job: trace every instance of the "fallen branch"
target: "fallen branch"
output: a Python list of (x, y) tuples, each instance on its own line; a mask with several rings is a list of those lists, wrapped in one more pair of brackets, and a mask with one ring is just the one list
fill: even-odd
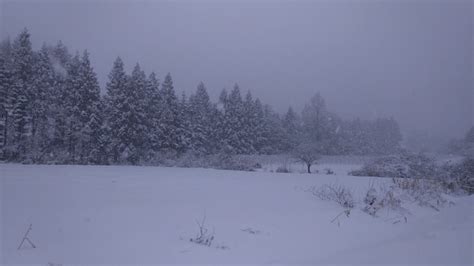
[(28, 237), (28, 235), (32, 229), (32, 224), (30, 224), (26, 232), (23, 237), (21, 242), (17, 249), (20, 250), (26, 240), (29, 244), (30, 244), (32, 248), (36, 248), (36, 247)]

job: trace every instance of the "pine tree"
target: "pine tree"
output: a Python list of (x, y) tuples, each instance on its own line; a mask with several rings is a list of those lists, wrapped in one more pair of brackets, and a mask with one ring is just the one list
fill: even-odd
[(56, 71), (60, 72), (65, 75), (65, 70), (70, 61), (71, 61), (72, 57), (69, 52), (67, 47), (60, 41), (58, 41), (58, 43), (52, 48), (51, 55), (55, 60), (55, 67)]
[(179, 140), (178, 154), (182, 154), (189, 150), (191, 144), (192, 134), (193, 134), (191, 126), (192, 121), (191, 120), (191, 110), (189, 102), (187, 99), (185, 92), (182, 92), (181, 100), (178, 107), (178, 121), (180, 121), (179, 130), (179, 136), (180, 142)]
[[(82, 163), (95, 162), (99, 160), (96, 149), (100, 146), (99, 139), (99, 135), (101, 134), (102, 122), (102, 116), (100, 90), (96, 74), (91, 65), (88, 52), (84, 51), (81, 61), (79, 72), (80, 83), (77, 89), (79, 93), (79, 99), (78, 103), (80, 127), (80, 147), (81, 151), (80, 156), (80, 160)], [(91, 152), (94, 150), (95, 155), (91, 157)]]
[(11, 73), (7, 64), (7, 60), (5, 60), (6, 55), (5, 57), (2, 53), (0, 56), (0, 159), (3, 159), (5, 157), (4, 150), (7, 144), (8, 132), (8, 126), (9, 118), (11, 111), (11, 107), (10, 103), (11, 101), (10, 97), (12, 84)]
[(29, 101), (31, 97), (31, 81), (33, 70), (33, 54), (30, 36), (27, 29), (24, 29), (13, 42), (11, 54), (12, 58), (12, 67), (13, 71), (12, 76), (12, 92), (11, 99), (13, 99), (12, 105), (13, 127), (14, 141), (17, 146), (16, 150), (17, 156), (24, 157), (26, 153), (28, 137), (30, 132), (30, 115), (28, 112)]
[(224, 98), (224, 90), (221, 95), (223, 99), (224, 105), (224, 123), (223, 140), (225, 143), (226, 149), (233, 153), (241, 153), (240, 139), (241, 139), (240, 133), (241, 125), (241, 113), (242, 101), (239, 88), (237, 84), (235, 84), (233, 89), (229, 95)]
[(190, 97), (189, 104), (190, 112), (191, 150), (198, 154), (210, 154), (214, 150), (216, 145), (213, 140), (215, 134), (213, 128), (216, 127), (212, 123), (214, 112), (207, 90), (203, 82), (201, 82), (197, 87), (196, 93)]
[[(155, 153), (159, 151), (159, 138), (161, 134), (160, 129), (162, 106), (162, 101), (160, 93), (159, 85), (159, 81), (156, 77), (156, 75), (153, 71), (149, 76), (146, 85), (146, 108), (145, 113), (147, 117), (147, 121), (149, 122), (149, 126), (147, 134), (147, 142), (150, 148), (149, 152)], [(153, 156), (152, 154), (147, 156)]]
[(468, 143), (474, 143), (474, 126), (472, 126), (466, 133), (464, 139), (465, 142)]
[(299, 143), (301, 136), (300, 137), (301, 131), (301, 124), (300, 120), (298, 116), (291, 106), (289, 108), (285, 115), (283, 119), (283, 125), (286, 135), (285, 139), (286, 143), (286, 148), (284, 148), (288, 151), (293, 149), (297, 147)]
[(146, 78), (145, 74), (141, 69), (138, 63), (137, 63), (133, 70), (128, 83), (128, 88), (126, 91), (126, 108), (123, 113), (125, 117), (126, 129), (122, 140), (128, 149), (127, 160), (136, 165), (143, 157), (147, 147), (146, 138), (146, 134), (149, 132), (150, 124), (145, 113), (147, 108), (146, 99)]
[[(0, 57), (1, 57), (5, 60), (10, 62), (12, 50), (12, 45), (9, 37), (8, 37), (3, 40), (0, 40)], [(7, 62), (8, 65), (9, 62)]]
[(14, 73), (15, 77), (23, 82), (25, 86), (28, 85), (28, 80), (29, 82), (33, 72), (32, 66), (33, 68), (33, 54), (32, 45), (30, 39), (30, 35), (26, 27), (17, 37), (14, 41), (12, 47), (12, 52)]
[(97, 110), (92, 113), (90, 118), (86, 126), (89, 139), (89, 145), (88, 156), (87, 161), (94, 164), (107, 164), (107, 141), (105, 138), (105, 134), (103, 124), (103, 118), (100, 111), (104, 109), (100, 106), (96, 106)]
[(254, 130), (255, 138), (255, 143), (254, 145), (258, 153), (263, 153), (268, 142), (268, 136), (266, 128), (266, 122), (263, 105), (262, 105), (261, 101), (257, 98), (254, 103), (254, 110), (255, 116), (256, 126)]
[(245, 150), (244, 152), (248, 154), (252, 154), (256, 152), (256, 148), (255, 148), (257, 141), (257, 137), (256, 139), (257, 134), (256, 130), (258, 122), (256, 111), (255, 111), (253, 98), (250, 91), (248, 91), (245, 97), (243, 104), (243, 139)]
[(15, 80), (13, 86), (13, 93), (15, 100), (13, 106), (12, 115), (14, 127), (14, 139), (16, 146), (16, 153), (13, 158), (19, 159), (23, 159), (26, 154), (27, 146), (27, 138), (29, 133), (28, 129), (29, 117), (27, 112), (28, 104), (28, 100), (27, 96), (24, 91), (26, 87), (21, 80)]
[(265, 118), (264, 127), (264, 134), (266, 141), (264, 148), (263, 147), (262, 152), (266, 154), (271, 154), (276, 153), (284, 149), (283, 145), (283, 141), (285, 137), (284, 129), (282, 125), (282, 122), (278, 114), (273, 111), (269, 105), (264, 105), (264, 120)]
[(105, 107), (105, 113), (107, 118), (105, 126), (106, 128), (105, 132), (111, 133), (107, 135), (110, 142), (109, 147), (112, 156), (111, 160), (115, 163), (119, 163), (120, 156), (124, 149), (125, 131), (123, 128), (126, 124), (123, 114), (128, 107), (127, 102), (126, 91), (128, 87), (128, 78), (125, 72), (123, 62), (120, 57), (118, 57), (114, 62), (113, 67), (109, 75), (109, 80), (106, 86)]
[(67, 161), (73, 163), (77, 163), (78, 157), (76, 156), (82, 156), (79, 145), (80, 145), (81, 133), (82, 127), (83, 129), (81, 118), (82, 116), (80, 107), (83, 105), (81, 97), (81, 87), (83, 83), (80, 70), (81, 66), (81, 61), (77, 52), (68, 65), (67, 70), (67, 76), (64, 85), (65, 85), (63, 98), (65, 102), (65, 124), (66, 130), (65, 134), (67, 150)]
[(51, 138), (50, 137), (49, 131), (51, 127), (49, 118), (52, 114), (51, 107), (53, 103), (53, 93), (52, 89), (55, 84), (54, 73), (52, 65), (49, 59), (48, 52), (44, 45), (43, 48), (37, 53), (35, 53), (34, 59), (33, 74), (31, 88), (32, 93), (29, 103), (29, 111), (31, 115), (31, 158), (35, 161), (41, 161), (47, 151), (50, 147)]
[(165, 78), (162, 84), (161, 94), (162, 98), (162, 108), (160, 128), (161, 135), (160, 138), (160, 150), (167, 152), (177, 152), (182, 147), (181, 140), (181, 121), (179, 121), (179, 104), (174, 90), (172, 78), (169, 72)]
[(54, 84), (50, 89), (51, 93), (50, 98), (51, 102), (49, 107), (50, 111), (49, 118), (52, 131), (52, 138), (49, 149), (54, 157), (61, 160), (65, 159), (65, 155), (62, 155), (67, 149), (66, 145), (67, 141), (67, 118), (66, 110), (68, 106), (69, 99), (67, 98), (69, 93), (66, 89), (67, 70), (72, 61), (72, 57), (65, 46), (60, 42), (55, 46), (45, 46), (52, 66)]

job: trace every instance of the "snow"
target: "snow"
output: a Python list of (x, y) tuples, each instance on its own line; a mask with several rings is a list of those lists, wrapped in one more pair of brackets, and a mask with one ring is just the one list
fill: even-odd
[[(0, 240), (1, 264), (142, 264), (146, 263), (159, 264), (291, 264), (412, 264), (473, 265), (473, 209), (474, 197), (457, 197), (450, 199), (455, 203), (438, 211), (404, 202), (404, 207), (410, 211), (406, 224), (396, 213), (388, 212), (375, 218), (361, 211), (362, 197), (371, 182), (381, 184), (391, 179), (346, 176), (343, 170), (349, 168), (344, 165), (334, 165), (337, 175), (229, 171), (206, 169), (120, 166), (53, 166), (0, 164), (1, 220)], [(310, 187), (325, 184), (340, 184), (350, 188), (359, 204), (348, 217), (341, 216), (339, 225), (330, 221), (344, 210), (334, 202), (322, 201), (306, 191)], [(210, 247), (192, 243), (188, 240), (195, 237), (198, 232), (196, 220), (201, 220), (205, 216), (208, 229), (215, 232), (215, 239)], [(34, 226), (29, 236), (37, 248), (17, 248), (30, 223)]]

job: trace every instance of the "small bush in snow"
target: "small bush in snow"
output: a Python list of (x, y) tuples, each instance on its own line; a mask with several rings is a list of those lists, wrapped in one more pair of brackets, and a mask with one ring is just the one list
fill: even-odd
[(328, 168), (323, 169), (325, 170), (325, 174), (328, 175), (334, 175), (335, 173), (332, 169)]
[(363, 201), (365, 205), (362, 210), (370, 215), (375, 216), (379, 210), (386, 208), (393, 210), (397, 210), (401, 208), (401, 200), (394, 194), (393, 190), (388, 190), (381, 188), (379, 192), (372, 186), (367, 191)]
[(333, 201), (337, 203), (344, 208), (354, 208), (355, 204), (351, 191), (343, 186), (339, 185), (324, 185), (321, 187), (316, 189), (315, 187), (311, 188), (310, 192), (322, 200)]
[(217, 156), (216, 160), (212, 164), (214, 168), (226, 170), (251, 171), (253, 171), (257, 168), (262, 166), (260, 164), (245, 157), (233, 156), (229, 154), (222, 153), (218, 155)]
[(444, 205), (447, 201), (444, 197), (445, 188), (442, 182), (438, 180), (428, 179), (408, 179), (392, 178), (393, 183), (395, 188), (401, 189), (403, 193), (409, 197), (413, 201), (417, 203), (422, 206), (427, 206), (439, 211), (439, 207)]
[(197, 221), (196, 222), (199, 228), (199, 231), (196, 237), (195, 238), (191, 238), (190, 241), (191, 242), (207, 246), (211, 246), (212, 242), (214, 239), (214, 229), (211, 234), (207, 228), (206, 229), (205, 223), (206, 217), (204, 216), (202, 221), (201, 222)]
[(422, 154), (414, 154), (405, 151), (397, 155), (382, 157), (366, 164), (359, 170), (350, 171), (349, 175), (357, 176), (391, 177), (402, 178), (436, 178), (438, 175), (438, 167), (433, 159)]
[(152, 161), (150, 159), (148, 164), (172, 167), (199, 168), (211, 168), (227, 170), (253, 171), (257, 168), (261, 168), (261, 165), (247, 157), (240, 157), (240, 156), (222, 153), (220, 154), (204, 155), (191, 152), (187, 152), (179, 155), (173, 154), (155, 154)]
[(279, 166), (276, 170), (277, 173), (290, 173), (290, 169), (289, 171), (288, 167), (284, 166)]
[(445, 172), (446, 178), (443, 179), (443, 183), (446, 188), (451, 192), (463, 191), (469, 194), (469, 195), (474, 194), (474, 158), (465, 158), (462, 162), (455, 164), (445, 164), (442, 168)]

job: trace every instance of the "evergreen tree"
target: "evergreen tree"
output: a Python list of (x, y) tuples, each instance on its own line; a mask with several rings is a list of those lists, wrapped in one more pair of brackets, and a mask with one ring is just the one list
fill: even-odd
[(55, 80), (53, 68), (48, 55), (48, 51), (44, 45), (43, 48), (37, 53), (35, 53), (34, 57), (33, 74), (31, 88), (32, 91), (29, 103), (29, 110), (31, 117), (31, 147), (30, 156), (33, 161), (42, 161), (43, 157), (50, 147), (51, 140), (50, 133), (51, 124), (50, 123), (50, 118), (52, 114), (51, 108), (53, 103), (53, 93), (52, 89), (55, 84)]
[(63, 99), (65, 100), (64, 109), (66, 119), (65, 120), (65, 126), (66, 130), (65, 135), (67, 149), (67, 156), (66, 160), (73, 163), (77, 163), (78, 158), (76, 157), (81, 154), (79, 148), (82, 128), (81, 121), (81, 111), (80, 106), (82, 105), (81, 96), (81, 90), (82, 78), (80, 73), (81, 63), (79, 55), (77, 52), (68, 65), (67, 70), (67, 76), (64, 85), (65, 85)]
[(12, 76), (12, 93), (11, 97), (12, 101), (12, 109), (14, 141), (16, 145), (16, 156), (24, 157), (27, 149), (27, 142), (30, 131), (30, 115), (28, 112), (29, 101), (31, 96), (31, 81), (33, 70), (33, 53), (30, 39), (30, 35), (27, 29), (24, 29), (13, 42), (11, 54), (12, 58), (12, 67), (13, 71)]
[(125, 148), (123, 143), (126, 141), (125, 134), (126, 131), (123, 127), (127, 124), (123, 114), (128, 108), (126, 91), (128, 87), (128, 78), (125, 72), (123, 62), (119, 56), (114, 62), (113, 67), (109, 75), (109, 80), (106, 85), (105, 108), (105, 113), (107, 118), (105, 128), (106, 126), (106, 132), (111, 133), (107, 135), (109, 142), (109, 148), (112, 156), (112, 160), (114, 163), (118, 163), (122, 152)]
[[(79, 92), (79, 97), (78, 108), (80, 111), (80, 117), (79, 117), (81, 132), (80, 131), (81, 163), (95, 162), (99, 160), (97, 148), (100, 147), (100, 143), (99, 143), (102, 125), (102, 113), (100, 93), (100, 89), (96, 74), (91, 65), (88, 52), (84, 51), (79, 69), (80, 83), (77, 89)], [(94, 149), (94, 157), (90, 156)]]
[(201, 82), (197, 87), (196, 93), (190, 97), (189, 104), (190, 112), (189, 110), (190, 118), (190, 128), (191, 136), (190, 147), (192, 151), (198, 154), (210, 154), (214, 150), (215, 146), (214, 140), (215, 134), (213, 128), (216, 126), (212, 124), (214, 112), (207, 90), (203, 82)]
[(160, 129), (161, 134), (160, 139), (160, 150), (167, 152), (177, 152), (182, 147), (181, 132), (182, 131), (179, 110), (179, 105), (178, 100), (175, 93), (172, 78), (169, 72), (165, 78), (162, 84), (161, 94), (162, 102), (162, 107)]
[(67, 149), (66, 145), (67, 141), (67, 118), (66, 110), (68, 106), (69, 99), (68, 98), (69, 93), (66, 89), (67, 70), (72, 61), (72, 57), (65, 46), (60, 42), (55, 46), (46, 46), (46, 51), (47, 49), (49, 59), (52, 65), (54, 84), (51, 89), (50, 116), (49, 114), (52, 132), (52, 139), (50, 146), (53, 156), (57, 157), (61, 157), (61, 160), (66, 158), (63, 154)]
[(254, 103), (254, 110), (255, 116), (256, 126), (254, 130), (255, 138), (255, 143), (254, 145), (258, 153), (264, 153), (266, 147), (268, 142), (268, 137), (266, 125), (266, 121), (265, 117), (264, 108), (260, 100), (257, 98)]
[(0, 41), (0, 57), (2, 57), (6, 62), (7, 60), (7, 64), (11, 62), (12, 45), (9, 37), (5, 38), (7, 39), (1, 40)]
[(51, 56), (55, 59), (54, 62), (55, 67), (56, 71), (60, 72), (65, 75), (65, 70), (71, 59), (72, 58), (69, 52), (67, 47), (60, 41), (59, 40), (55, 47), (53, 47), (51, 53), (50, 51)]
[(26, 86), (29, 85), (30, 78), (32, 77), (33, 69), (33, 54), (32, 45), (30, 39), (30, 35), (26, 27), (17, 37), (14, 41), (12, 47), (12, 57), (13, 67), (15, 78), (21, 80), (24, 84), (22, 85)]
[(126, 91), (126, 108), (122, 114), (125, 118), (125, 131), (122, 139), (127, 149), (126, 157), (128, 161), (134, 164), (138, 163), (144, 156), (146, 147), (147, 149), (147, 134), (150, 130), (152, 124), (147, 119), (146, 111), (147, 107), (146, 90), (147, 83), (145, 74), (141, 69), (138, 63), (137, 63), (133, 70), (128, 83), (128, 88)]
[(160, 93), (159, 85), (159, 81), (156, 76), (156, 75), (153, 71), (149, 76), (146, 85), (146, 108), (145, 112), (149, 125), (147, 135), (147, 142), (150, 148), (149, 152), (155, 153), (159, 151), (160, 143), (159, 138), (161, 134), (160, 129), (162, 106), (162, 101)]
[(13, 86), (13, 93), (15, 100), (13, 104), (12, 117), (13, 118), (14, 142), (17, 145), (13, 148), (16, 150), (14, 158), (19, 159), (23, 159), (26, 154), (27, 146), (27, 138), (29, 133), (28, 129), (29, 117), (27, 112), (28, 104), (28, 99), (26, 94), (25, 96), (25, 91), (26, 85), (20, 80), (15, 80)]
[(179, 135), (179, 144), (177, 152), (181, 154), (186, 152), (190, 148), (191, 144), (192, 134), (193, 134), (191, 126), (192, 122), (191, 119), (191, 110), (189, 102), (187, 99), (185, 92), (182, 92), (181, 100), (178, 107), (178, 121), (180, 121), (179, 130), (180, 128)]
[(474, 126), (472, 126), (468, 131), (468, 133), (467, 131), (464, 139), (466, 143), (474, 143)]
[(284, 130), (285, 130), (285, 147), (286, 145), (285, 150), (289, 151), (297, 147), (299, 143), (301, 140), (301, 123), (300, 119), (297, 114), (293, 109), (292, 107), (289, 107), (282, 121)]
[(86, 126), (89, 139), (88, 154), (87, 162), (95, 164), (107, 164), (107, 149), (108, 141), (106, 138), (106, 136), (103, 123), (104, 123), (103, 118), (100, 111), (103, 110), (102, 104), (97, 105), (97, 111), (93, 112)]
[(256, 152), (255, 146), (257, 142), (256, 134), (256, 130), (258, 121), (255, 109), (254, 104), (253, 98), (250, 91), (248, 91), (245, 97), (243, 104), (243, 137), (244, 145), (246, 148), (245, 153), (252, 154)]
[(249, 149), (248, 144), (244, 141), (245, 136), (245, 132), (243, 126), (244, 122), (244, 118), (243, 103), (241, 95), (239, 86), (235, 84), (233, 89), (225, 100), (224, 109), (224, 130), (223, 139), (226, 144), (228, 150), (234, 152), (232, 153), (241, 154), (246, 153)]
[(9, 66), (7, 65), (7, 61), (4, 54), (1, 54), (0, 57), (0, 158), (5, 158), (4, 149), (7, 145), (9, 117), (11, 112), (11, 100), (10, 96), (11, 92), (12, 82), (11, 72), (9, 70)]
[(284, 148), (285, 131), (282, 125), (282, 122), (278, 114), (272, 110), (272, 108), (268, 105), (264, 105), (264, 120), (265, 118), (264, 127), (264, 136), (266, 140), (266, 144), (262, 150), (263, 153), (268, 154), (272, 154), (277, 153), (283, 150)]

